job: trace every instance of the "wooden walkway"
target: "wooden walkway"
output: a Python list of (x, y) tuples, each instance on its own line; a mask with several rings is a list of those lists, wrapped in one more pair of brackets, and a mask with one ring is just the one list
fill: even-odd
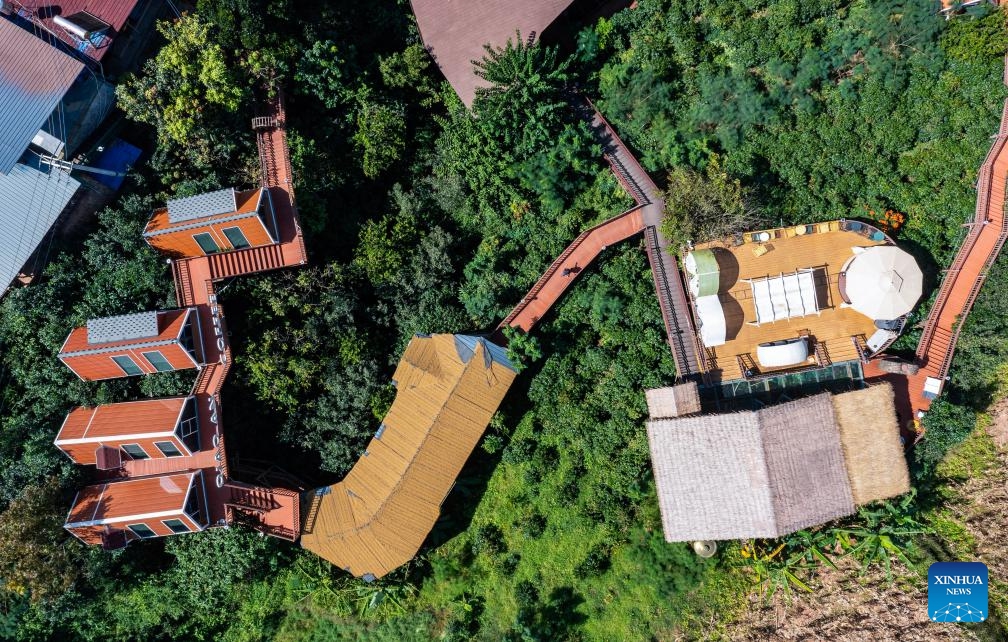
[(657, 186), (602, 115), (590, 101), (585, 100), (574, 105), (590, 123), (608, 164), (621, 185), (636, 202), (636, 206), (623, 214), (587, 230), (577, 237), (551, 265), (501, 324), (500, 328), (508, 326), (528, 332), (540, 321), (581, 272), (607, 247), (641, 232), (645, 232), (645, 245), (667, 334), (679, 378), (686, 378), (701, 373), (700, 349), (688, 297), (676, 260), (659, 228), (663, 213), (664, 204)]
[(529, 333), (579, 275), (605, 248), (639, 233), (643, 230), (642, 208), (638, 207), (587, 230), (577, 237), (550, 266), (527, 294), (502, 323), (500, 327), (509, 326)]
[(887, 379), (893, 383), (898, 394), (905, 394), (903, 399), (897, 398), (897, 403), (911, 418), (929, 409), (932, 400), (924, 397), (925, 378), (932, 377), (944, 383), (948, 376), (961, 328), (986, 278), (988, 272), (1008, 238), (1008, 221), (1005, 217), (1006, 183), (1008, 176), (1008, 100), (1002, 110), (1001, 123), (989, 153), (980, 168), (977, 186), (978, 194), (976, 208), (968, 233), (946, 275), (924, 325), (924, 330), (916, 351), (917, 360), (921, 368), (916, 375), (907, 376), (883, 374), (874, 360), (865, 365), (865, 377)]
[(297, 494), (286, 489), (251, 486), (230, 480), (221, 424), (220, 392), (231, 364), (231, 353), (223, 310), (218, 304), (214, 283), (224, 279), (304, 264), (307, 259), (293, 194), (293, 182), (285, 131), (285, 112), (281, 96), (269, 103), (267, 115), (254, 118), (252, 124), (257, 133), (262, 187), (267, 188), (277, 221), (278, 244), (176, 260), (172, 264), (177, 302), (180, 307), (195, 307), (199, 316), (205, 365), (198, 375), (191, 392), (197, 398), (204, 443), (201, 451), (194, 456), (174, 459), (130, 462), (126, 474), (157, 474), (181, 467), (203, 469), (211, 524), (230, 523), (237, 518), (268, 535), (295, 540), (300, 531), (299, 502)]

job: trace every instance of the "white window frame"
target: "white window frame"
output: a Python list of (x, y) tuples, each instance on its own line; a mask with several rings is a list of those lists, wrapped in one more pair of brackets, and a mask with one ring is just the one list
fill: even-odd
[[(221, 252), (222, 249), (218, 241), (211, 232), (200, 232), (195, 234), (191, 235), (194, 241), (204, 254), (207, 255)], [(209, 252), (201, 245), (197, 239), (198, 236), (203, 236), (203, 235), (207, 236), (212, 240), (214, 244), (217, 249), (213, 252)]]
[[(193, 532), (193, 529), (183, 520), (179, 518), (170, 518), (165, 520), (161, 520), (161, 523), (169, 530), (174, 534), (182, 534), (188, 532)], [(170, 526), (169, 526), (168, 522), (177, 522), (185, 526), (186, 530), (182, 531), (177, 531)]]
[[(176, 369), (160, 350), (149, 350), (151, 351), (141, 352), (141, 354), (144, 358), (156, 372), (172, 372)], [(169, 369), (165, 370), (161, 370), (147, 355), (156, 354), (160, 356), (168, 366)]]
[[(227, 240), (234, 250), (243, 249), (252, 247), (246, 235), (240, 226), (230, 226), (232, 227), (221, 228), (221, 232)], [(239, 247), (235, 245), (230, 236), (228, 236), (228, 232), (233, 230), (237, 232), (245, 242), (245, 245)]]
[[(176, 445), (174, 441), (168, 440), (154, 442), (154, 445), (161, 454), (166, 458), (173, 458), (185, 456), (185, 453)], [(161, 444), (169, 444), (175, 449), (178, 454), (169, 455), (162, 449)]]

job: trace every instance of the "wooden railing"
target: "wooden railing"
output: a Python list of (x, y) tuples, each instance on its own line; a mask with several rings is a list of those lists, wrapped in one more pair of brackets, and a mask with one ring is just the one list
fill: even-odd
[[(599, 230), (639, 211), (641, 207), (637, 206), (617, 216), (596, 225), (584, 231), (555, 259), (527, 293), (504, 320), (499, 324), (498, 330), (510, 325), (537, 296), (569, 257), (578, 247)], [(588, 259), (589, 263), (599, 254), (597, 252)]]
[[(977, 184), (978, 193), (976, 207), (970, 229), (959, 248), (955, 258), (940, 287), (933, 306), (926, 320), (917, 351), (918, 360), (923, 361), (932, 375), (944, 379), (948, 374), (956, 345), (964, 321), (976, 299), (990, 269), (1008, 238), (1008, 220), (998, 208), (1003, 208), (1003, 198), (993, 202), (992, 185), (997, 178), (994, 174), (996, 165), (1008, 146), (1008, 101), (1006, 101), (1002, 113), (1002, 119), (997, 139), (991, 147), (980, 169)], [(948, 318), (946, 307), (953, 292), (968, 285), (960, 281), (960, 275), (970, 261), (975, 261), (974, 250), (986, 226), (1000, 223), (1000, 228), (994, 247), (981, 260), (976, 278), (967, 283), (970, 288), (961, 306), (954, 314), (955, 321), (949, 329), (939, 326), (943, 314)], [(940, 328), (949, 334), (947, 343), (936, 346), (932, 345)]]

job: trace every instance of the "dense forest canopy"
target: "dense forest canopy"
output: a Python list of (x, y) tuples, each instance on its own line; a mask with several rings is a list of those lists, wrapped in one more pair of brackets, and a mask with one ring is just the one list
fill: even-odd
[[(270, 459), (313, 486), (336, 481), (352, 466), (391, 401), (390, 371), (410, 336), (417, 333), (491, 330), (565, 246), (584, 228), (625, 210), (629, 204), (566, 95), (573, 86), (593, 98), (663, 187), (719, 175), (731, 199), (745, 194), (746, 216), (779, 224), (874, 216), (891, 209), (907, 217), (899, 236), (934, 276), (948, 262), (974, 203), (973, 183), (1006, 94), (1001, 78), (1008, 14), (983, 8), (946, 23), (928, 3), (893, 0), (644, 0), (584, 28), (573, 42), (528, 45), (524, 34), (488, 52), (476, 71), (492, 84), (466, 111), (426, 54), (406, 0), (382, 3), (198, 0), (195, 12), (163, 26), (146, 63), (118, 85), (119, 106), (150, 155), (85, 239), (53, 247), (43, 279), (0, 300), (0, 635), (16, 639), (549, 640), (717, 637), (751, 593), (799, 571), (761, 554), (764, 544), (732, 544), (709, 561), (662, 537), (648, 455), (642, 389), (672, 382), (675, 375), (644, 254), (637, 239), (607, 249), (529, 340), (530, 361), (445, 504), (442, 518), (416, 561), (373, 584), (363, 584), (303, 550), (235, 528), (142, 543), (113, 554), (82, 547), (59, 528), (73, 492), (88, 476), (51, 446), (56, 431), (71, 406), (181, 393), (192, 383), (180, 375), (97, 383), (82, 383), (54, 358), (69, 329), (90, 317), (174, 306), (169, 269), (139, 236), (151, 210), (168, 198), (226, 186), (256, 185), (258, 165), (250, 119), (265, 92), (285, 91), (297, 196), (311, 261), (307, 268), (227, 283), (221, 295), (233, 336), (235, 363), (223, 400), (230, 451), (245, 460)], [(993, 399), (1007, 356), (1003, 260), (996, 265), (963, 334), (951, 395), (935, 404), (926, 441), (913, 452), (918, 494), (901, 504), (841, 524), (868, 542), (896, 541), (906, 564), (919, 562), (920, 497), (937, 497), (935, 465), (972, 430), (975, 414)], [(780, 545), (798, 565), (836, 529), (803, 534)]]

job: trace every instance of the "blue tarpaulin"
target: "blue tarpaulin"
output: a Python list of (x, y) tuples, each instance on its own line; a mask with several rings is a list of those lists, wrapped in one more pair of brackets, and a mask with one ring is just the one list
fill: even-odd
[[(116, 139), (112, 144), (108, 145), (92, 165), (99, 168), (119, 172), (125, 172), (134, 164), (141, 154), (140, 149), (120, 139)], [(124, 180), (125, 176), (110, 176), (95, 174), (94, 178), (99, 182), (115, 190), (120, 188)]]

